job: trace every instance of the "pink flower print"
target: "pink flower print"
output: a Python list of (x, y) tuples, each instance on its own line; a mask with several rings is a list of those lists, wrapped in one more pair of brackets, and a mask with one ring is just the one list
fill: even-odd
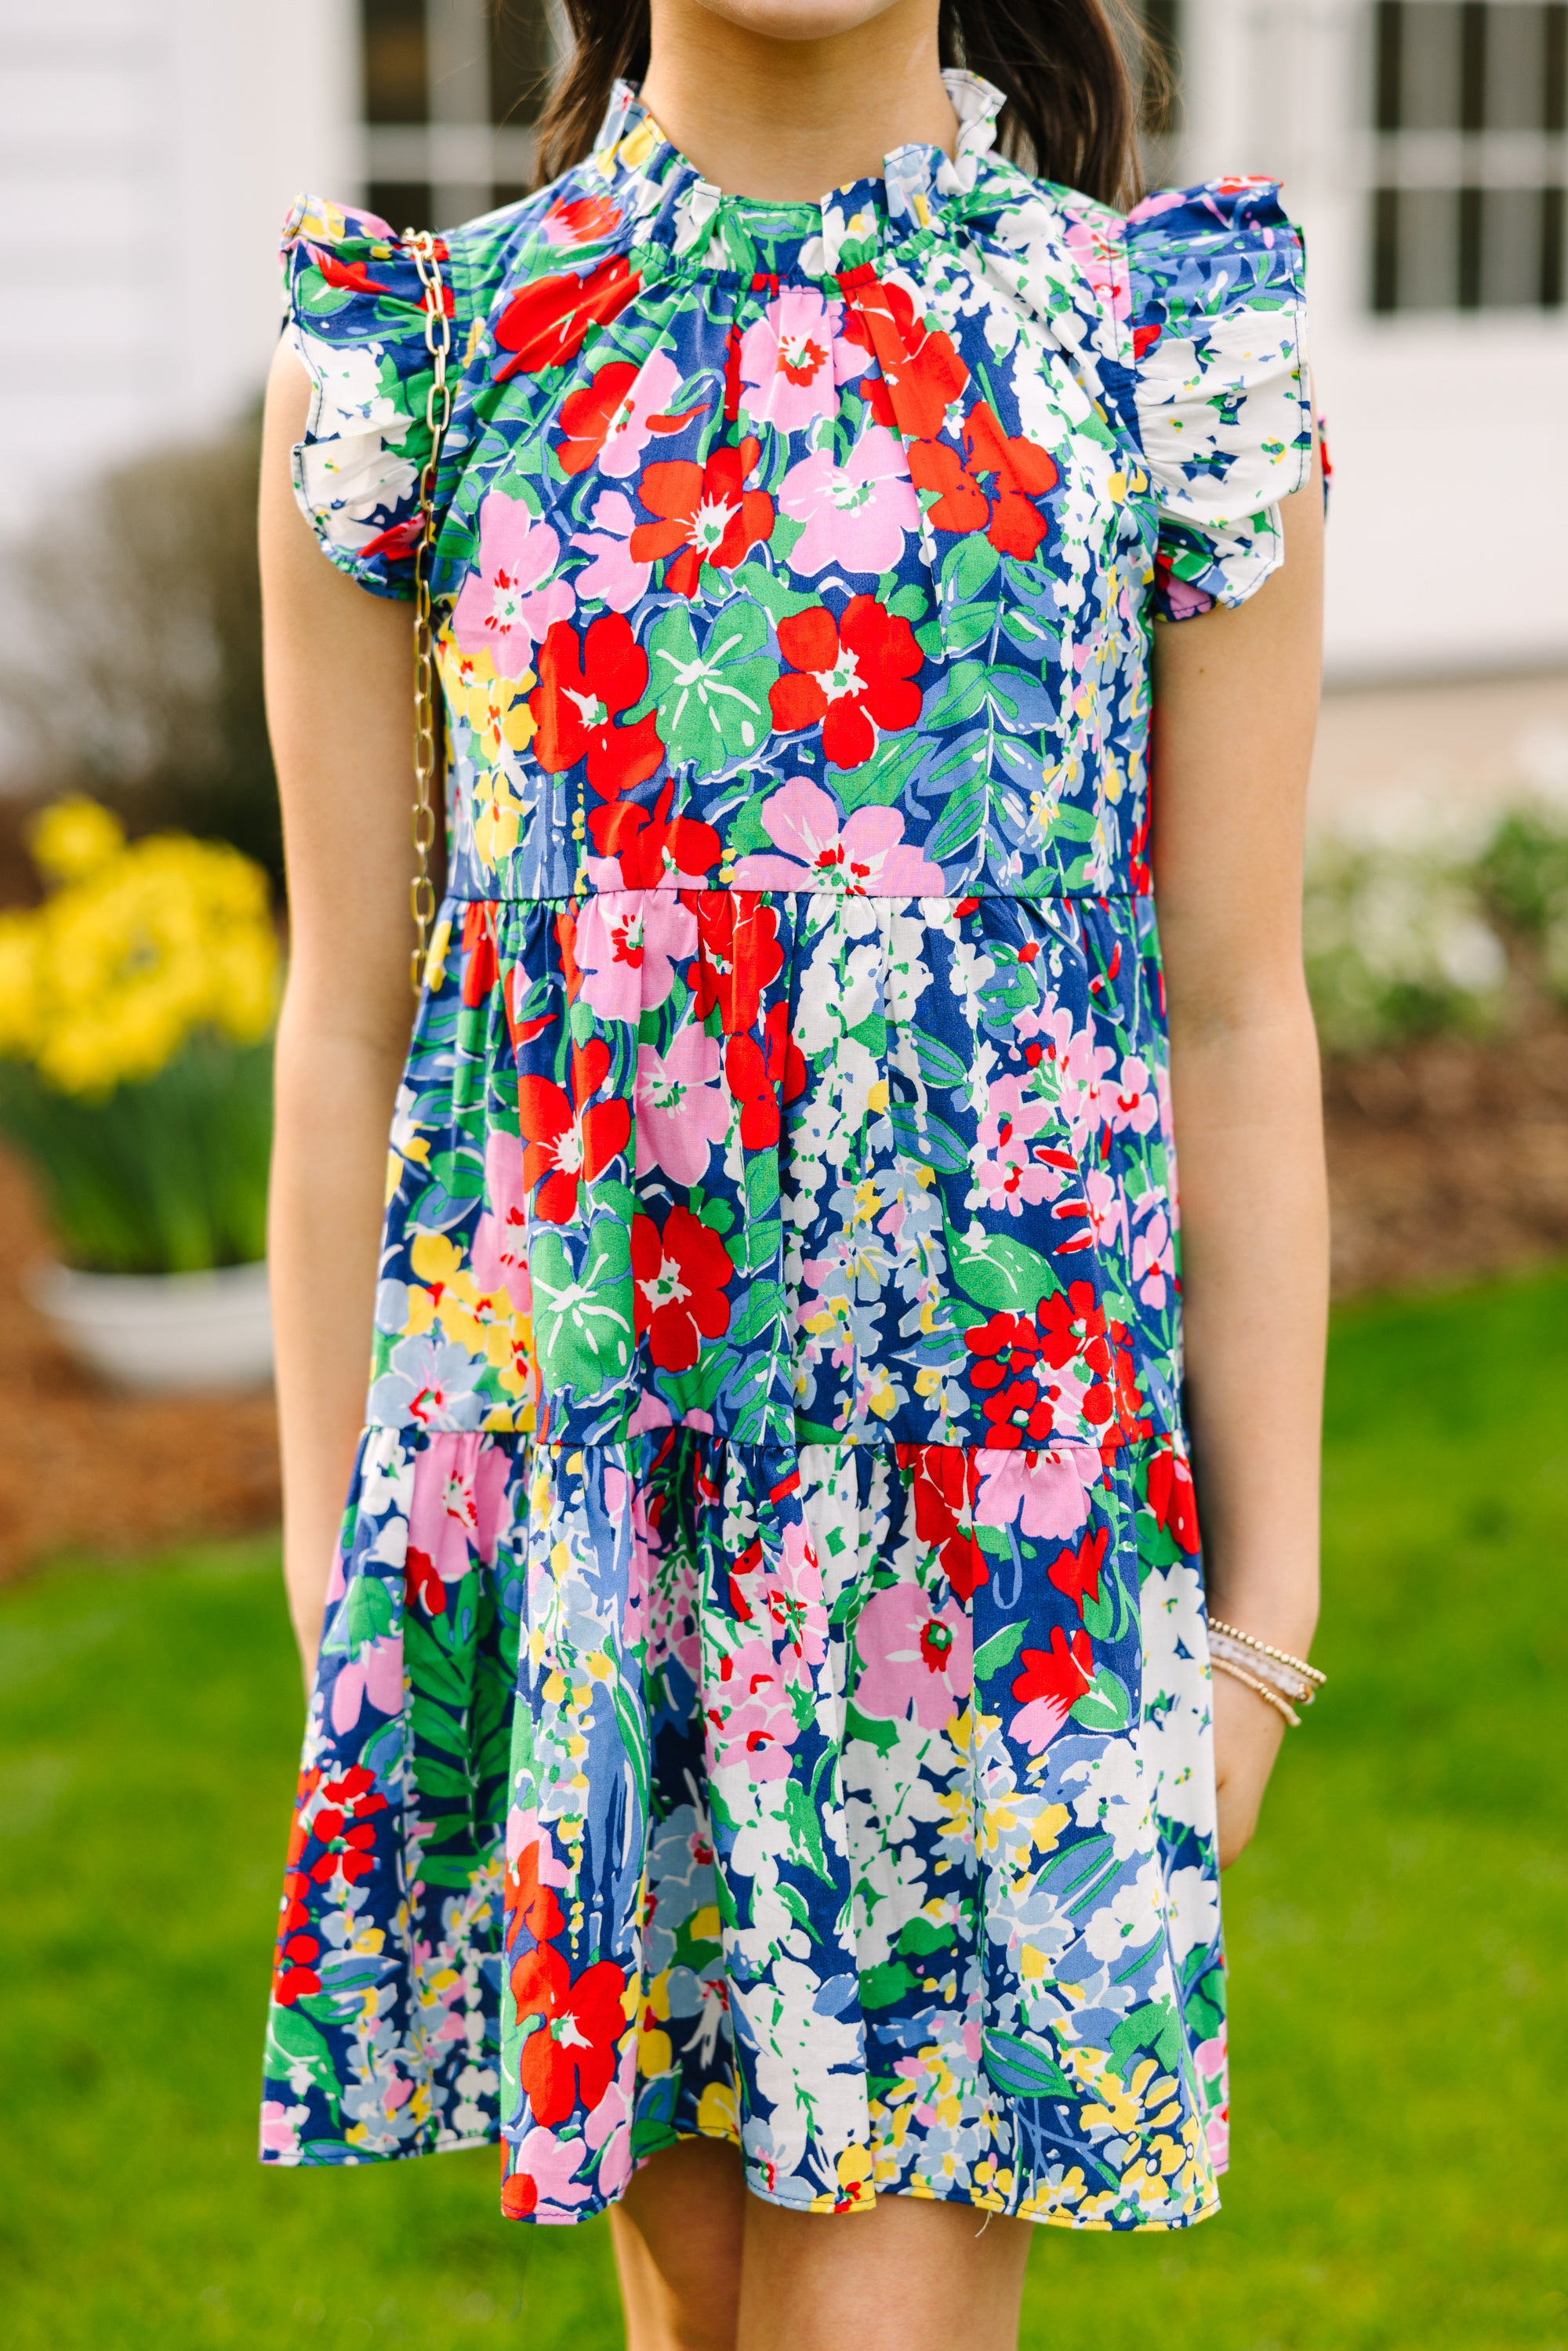
[(862, 1667), (853, 1697), (861, 1710), (873, 1718), (904, 1719), (911, 1712), (924, 1729), (946, 1728), (971, 1695), (973, 1684), (973, 1645), (971, 1621), (955, 1597), (937, 1609), (919, 1585), (900, 1583), (874, 1592), (860, 1612), (855, 1638)]
[(744, 1770), (753, 1783), (788, 1779), (792, 1767), (790, 1750), (799, 1730), (789, 1690), (768, 1641), (753, 1636), (722, 1660), (716, 1684), (710, 1686), (707, 1716), (717, 1770)]
[(1175, 1283), (1174, 1249), (1168, 1218), (1163, 1208), (1155, 1213), (1142, 1231), (1134, 1234), (1132, 1244), (1132, 1273), (1141, 1301), (1157, 1310), (1166, 1306), (1167, 1283)]
[(1067, 1441), (1034, 1451), (989, 1449), (980, 1452), (981, 1474), (973, 1512), (977, 1522), (1001, 1528), (1019, 1522), (1023, 1536), (1068, 1542), (1088, 1523), (1091, 1493), (1103, 1474), (1098, 1447)]
[(1141, 1056), (1130, 1055), (1124, 1060), (1121, 1073), (1113, 1087), (1103, 1087), (1102, 1105), (1111, 1127), (1118, 1131), (1129, 1130), (1141, 1135), (1149, 1132), (1158, 1118), (1158, 1103), (1150, 1072)]
[(731, 1100), (721, 1081), (721, 1046), (695, 1023), (687, 1023), (663, 1056), (649, 1043), (640, 1046), (635, 1086), (636, 1172), (640, 1177), (658, 1166), (676, 1183), (689, 1187), (700, 1183), (706, 1171), (711, 1145), (726, 1139), (731, 1116)]
[(590, 554), (594, 559), (576, 576), (575, 588), (583, 602), (600, 601), (621, 614), (631, 611), (645, 595), (652, 574), (652, 563), (632, 561), (628, 544), (637, 518), (627, 496), (620, 491), (606, 491), (598, 497), (591, 513), (595, 528), (572, 534), (570, 545)]
[(736, 883), (743, 889), (830, 890), (853, 895), (936, 896), (946, 887), (940, 869), (903, 839), (904, 817), (894, 809), (869, 806), (855, 810), (841, 829), (836, 804), (823, 789), (803, 778), (794, 778), (763, 804), (761, 824), (785, 855), (751, 854), (736, 868)]
[(1127, 1244), (1127, 1222), (1125, 1198), (1118, 1181), (1105, 1169), (1093, 1166), (1084, 1178), (1084, 1207), (1096, 1249), (1105, 1249), (1118, 1244), (1124, 1249)]
[(695, 917), (674, 891), (602, 891), (588, 900), (578, 920), (575, 951), (583, 996), (599, 1019), (635, 1025), (643, 1010), (656, 1008), (666, 1001), (674, 986), (675, 964), (687, 962), (698, 950)]
[(737, 1616), (743, 1623), (771, 1625), (773, 1635), (807, 1666), (820, 1665), (826, 1656), (829, 1622), (819, 1560), (803, 1520), (794, 1520), (784, 1522), (776, 1555), (770, 1552), (760, 1538), (755, 1540), (730, 1573), (730, 1596)]
[(988, 1206), (1019, 1217), (1024, 1205), (1036, 1205), (1055, 1198), (1070, 1172), (1076, 1173), (1076, 1161), (1069, 1151), (1040, 1139), (1060, 1126), (1059, 1113), (1035, 1092), (1026, 1092), (1023, 1080), (1003, 1076), (991, 1081), (987, 1110), (978, 1125), (976, 1181)]
[(813, 576), (831, 565), (853, 572), (881, 573), (896, 566), (903, 554), (904, 533), (918, 530), (921, 511), (900, 444), (883, 425), (870, 425), (841, 467), (827, 448), (804, 458), (785, 475), (778, 496), (782, 512), (806, 526), (787, 558), (793, 572)]
[(309, 2108), (305, 2104), (287, 2107), (280, 2101), (268, 2099), (263, 2102), (261, 2112), (261, 2147), (264, 2154), (277, 2160), (292, 2163), (298, 2160), (299, 2150), (298, 2126), (308, 2118)]
[(862, 371), (867, 359), (841, 339), (842, 303), (828, 305), (817, 288), (788, 287), (771, 299), (764, 316), (745, 331), (739, 349), (740, 405), (752, 423), (769, 423), (781, 433), (793, 433), (836, 412), (835, 386)]
[(416, 1458), (408, 1526), (409, 1554), (418, 1554), (443, 1584), (460, 1581), (476, 1557), (486, 1565), (493, 1564), (503, 1522), (508, 1513), (507, 1455), (476, 1431), (441, 1431), (433, 1433)]
[(401, 1634), (379, 1636), (364, 1646), (341, 1667), (332, 1687), (331, 1719), (334, 1731), (344, 1734), (356, 1727), (365, 1700), (378, 1712), (388, 1717), (402, 1713), (403, 1702), (403, 1645)]
[(611, 418), (597, 460), (601, 473), (623, 480), (638, 472), (646, 445), (656, 429), (655, 419), (667, 431), (675, 421), (667, 415), (669, 402), (681, 381), (680, 369), (665, 350), (656, 350), (643, 364)]
[(570, 582), (551, 578), (560, 551), (558, 535), (549, 525), (536, 520), (522, 502), (493, 490), (480, 507), (480, 542), (477, 566), (466, 576), (454, 611), (454, 630), (461, 651), (468, 655), (489, 654), (497, 677), (517, 680), (529, 670), (535, 647), (554, 622), (566, 620), (575, 608), (575, 594)]
[[(590, 2184), (572, 2178), (584, 2157), (584, 2143), (580, 2138), (560, 2139), (554, 2129), (537, 2125), (522, 2137), (503, 2191), (505, 2211), (515, 2208), (536, 2222), (567, 2221), (593, 2191)], [(536, 2200), (525, 2204), (515, 2196), (506, 2199), (506, 2190), (514, 2179), (531, 2182)]]
[(603, 2151), (596, 2172), (600, 2193), (614, 2197), (631, 2177), (632, 2163), (631, 2116), (634, 2094), (638, 2046), (633, 2036), (621, 2053), (617, 2074), (599, 2104), (590, 2110), (584, 2120), (584, 2137), (591, 2149)]
[(481, 1293), (491, 1298), (505, 1292), (515, 1312), (527, 1313), (532, 1310), (527, 1263), (527, 1222), (528, 1190), (524, 1173), (524, 1146), (518, 1137), (494, 1128), (486, 1138), (485, 1158), (486, 1209), (478, 1220), (470, 1251), (470, 1265)]

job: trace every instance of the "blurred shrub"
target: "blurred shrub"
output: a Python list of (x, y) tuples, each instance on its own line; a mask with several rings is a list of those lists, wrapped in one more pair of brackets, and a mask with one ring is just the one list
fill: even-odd
[(1539, 802), (1515, 807), (1470, 837), (1443, 829), (1427, 811), (1416, 811), (1404, 839), (1397, 820), (1376, 836), (1320, 836), (1310, 848), (1304, 903), (1304, 942), (1308, 979), (1324, 1050), (1347, 1057), (1437, 1032), (1483, 1034), (1521, 1019), (1549, 1000), (1568, 1001), (1568, 809)]
[(0, 693), (25, 778), (40, 792), (87, 791), (117, 811), (134, 832), (173, 827), (229, 841), (281, 881), (281, 831), (263, 700), (256, 518), (260, 425), (253, 421), (205, 443), (152, 455), (120, 467), (73, 498), (19, 549), (20, 640), (0, 662)]

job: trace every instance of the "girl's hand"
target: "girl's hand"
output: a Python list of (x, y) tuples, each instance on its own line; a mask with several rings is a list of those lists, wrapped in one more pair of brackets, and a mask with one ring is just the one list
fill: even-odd
[(1213, 1711), (1217, 1785), (1218, 1858), (1221, 1870), (1227, 1869), (1244, 1851), (1254, 1834), (1264, 1794), (1287, 1725), (1281, 1716), (1265, 1700), (1229, 1676), (1217, 1672), (1213, 1675)]

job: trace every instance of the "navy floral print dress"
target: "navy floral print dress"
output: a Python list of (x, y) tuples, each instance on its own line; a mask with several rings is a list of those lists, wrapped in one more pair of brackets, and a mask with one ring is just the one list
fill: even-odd
[[(1239, 180), (1152, 196), (1128, 220), (993, 156), (997, 92), (956, 72), (958, 155), (913, 145), (818, 207), (733, 198), (703, 181), (623, 87), (591, 162), (445, 240), (458, 394), (438, 480), (439, 661), (448, 726), (449, 875), (393, 1130), (368, 1416), (331, 1584), (287, 1867), (267, 2052), (266, 2159), (341, 2164), (498, 2139), (507, 2214), (570, 2222), (612, 2204), (649, 2153), (694, 2134), (737, 2143), (756, 2194), (821, 2213), (904, 2192), (1084, 2228), (1181, 2226), (1214, 2210), (1226, 2141), (1225, 2011), (1202, 1575), (1182, 1416), (1176, 1187), (1146, 793), (1151, 623), (1245, 600), (1281, 560), (1279, 502), (1310, 469), (1301, 245), (1270, 183)], [(373, 215), (304, 201), (287, 232), (289, 329), (315, 387), (296, 487), (332, 562), (375, 593), (408, 595), (429, 368), (413, 257)]]

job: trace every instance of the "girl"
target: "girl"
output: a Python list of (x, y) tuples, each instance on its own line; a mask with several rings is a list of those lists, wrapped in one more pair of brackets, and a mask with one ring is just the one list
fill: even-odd
[[(1031, 2220), (1116, 2230), (1185, 2226), (1215, 2210), (1227, 2119), (1218, 1872), (1249, 1841), (1313, 1627), (1325, 1218), (1315, 1051), (1297, 943), (1302, 806), (1317, 690), (1320, 530), (1297, 235), (1268, 183), (1228, 180), (1118, 209), (1134, 172), (1129, 84), (1099, 0), (569, 0), (576, 43), (542, 135), (548, 186), (434, 244), (326, 202), (303, 202), (287, 234), (289, 322), (269, 386), (263, 516), (270, 704), (287, 833), (293, 955), (280, 1032), (273, 1237), (290, 1597), (311, 1696), (269, 2031), (264, 2153), (283, 2163), (350, 2162), (498, 2139), (506, 2213), (556, 2223), (609, 2211), (635, 2348), (1011, 2345)], [(409, 600), (444, 710), (445, 889), (408, 994)]]

